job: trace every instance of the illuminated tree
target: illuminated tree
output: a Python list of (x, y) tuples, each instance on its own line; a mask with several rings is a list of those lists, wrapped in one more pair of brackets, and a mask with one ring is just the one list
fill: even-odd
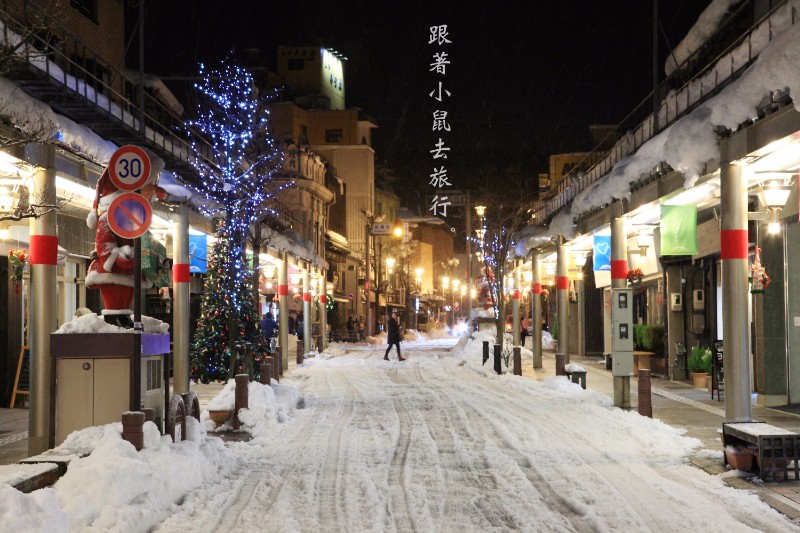
[[(228, 348), (236, 354), (239, 337), (244, 334), (246, 341), (254, 342), (259, 317), (251, 286), (251, 272), (246, 259), (247, 236), (251, 225), (269, 213), (276, 214), (273, 206), (277, 193), (289, 185), (278, 185), (273, 178), (284, 162), (282, 152), (272, 139), (266, 99), (260, 98), (250, 73), (230, 59), (222, 61), (218, 68), (208, 69), (201, 64), (199, 70), (202, 81), (194, 85), (199, 94), (196, 119), (187, 121), (187, 130), (192, 139), (191, 162), (199, 179), (188, 184), (208, 200), (198, 207), (204, 214), (221, 219), (216, 235), (227, 242), (226, 257), (217, 259), (223, 270), (220, 274), (220, 294), (224, 295), (225, 311), (212, 319), (229, 322)], [(234, 373), (235, 357), (229, 363), (229, 378)], [(252, 327), (239, 327), (243, 321)], [(205, 318), (208, 309), (200, 309)], [(193, 136), (195, 130), (201, 138)]]
[(505, 279), (515, 246), (514, 235), (525, 226), (530, 217), (528, 213), (529, 203), (526, 199), (526, 191), (503, 187), (497, 187), (493, 189), (485, 189), (476, 195), (480, 204), (487, 206), (484, 215), (480, 221), (483, 239), (471, 238), (482, 255), (484, 280), (488, 288), (496, 322), (496, 336), (497, 342), (504, 338), (506, 310), (506, 300), (504, 296)]

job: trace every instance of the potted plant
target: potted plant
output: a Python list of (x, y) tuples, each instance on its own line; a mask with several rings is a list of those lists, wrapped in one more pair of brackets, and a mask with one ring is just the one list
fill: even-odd
[(687, 362), (689, 369), (692, 374), (693, 384), (695, 388), (706, 388), (706, 377), (710, 374), (712, 367), (712, 357), (710, 349), (697, 346), (692, 349), (691, 354)]

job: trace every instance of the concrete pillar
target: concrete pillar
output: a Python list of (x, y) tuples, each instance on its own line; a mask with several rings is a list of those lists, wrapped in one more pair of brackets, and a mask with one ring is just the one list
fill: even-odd
[(190, 268), (189, 245), (189, 214), (187, 206), (180, 206), (175, 215), (173, 234), (173, 266), (172, 270), (173, 292), (173, 324), (172, 328), (173, 342), (173, 387), (175, 395), (189, 392), (189, 351), (190, 341), (189, 337), (190, 325)]
[(568, 247), (562, 243), (557, 247), (557, 268), (556, 277), (558, 325), (557, 339), (559, 352), (565, 354), (565, 363), (569, 364), (570, 360), (569, 355), (569, 329), (568, 292), (569, 288), (568, 269)]
[[(54, 422), (50, 417), (51, 382), (50, 334), (57, 329), (57, 259), (58, 245), (56, 212), (52, 211), (36, 219), (30, 219), (30, 269), (31, 289), (30, 316), (31, 322), (30, 337), (31, 368), (28, 454), (33, 455), (40, 454), (54, 445)], [(54, 205), (56, 201), (56, 190), (55, 145), (45, 143), (43, 150), (42, 170), (33, 177), (33, 189), (30, 201), (46, 205)], [(67, 408), (89, 408), (92, 406), (67, 406)]]
[(327, 275), (324, 270), (320, 270), (319, 275), (319, 285), (320, 319), (319, 321), (320, 325), (320, 337), (322, 341), (318, 349), (321, 352), (327, 348), (328, 339), (327, 332)]
[[(611, 284), (612, 288), (623, 288), (627, 287), (627, 274), (628, 270), (627, 255), (627, 237), (625, 229), (625, 220), (621, 217), (617, 217), (611, 220)], [(630, 376), (614, 376), (614, 405), (618, 407), (626, 408), (630, 407)], [(612, 353), (612, 358), (617, 355)]]
[(278, 263), (278, 286), (279, 308), (279, 343), (280, 347), (279, 352), (280, 362), (278, 366), (284, 371), (288, 370), (288, 346), (289, 342), (288, 327), (288, 295), (289, 291), (288, 282), (288, 255), (284, 252), (281, 259)]
[(748, 315), (748, 247), (747, 180), (744, 166), (724, 161), (721, 165), (721, 216), (720, 251), (722, 278), (723, 329), (724, 333), (725, 401), (726, 420), (731, 421), (752, 421), (750, 374), (750, 347)]
[(308, 266), (303, 272), (302, 280), (303, 284), (303, 291), (302, 295), (304, 320), (303, 321), (303, 337), (304, 355), (310, 351), (312, 337), (311, 333), (312, 329), (311, 298), (310, 269)]
[(533, 362), (533, 368), (542, 368), (542, 306), (541, 297), (542, 289), (540, 273), (540, 254), (533, 249), (531, 253), (532, 261), (532, 288), (531, 292), (532, 296), (532, 323), (533, 329), (532, 340)]
[(585, 357), (585, 341), (584, 337), (585, 333), (585, 316), (584, 293), (584, 283), (582, 279), (574, 282), (576, 296), (577, 294), (578, 302), (576, 305), (577, 324), (575, 338), (577, 343), (576, 352), (579, 357)]
[(520, 303), (521, 299), (520, 282), (520, 272), (519, 261), (515, 261), (515, 267), (512, 272), (513, 278), (512, 307), (512, 326), (513, 346), (519, 346), (521, 341), (520, 322)]

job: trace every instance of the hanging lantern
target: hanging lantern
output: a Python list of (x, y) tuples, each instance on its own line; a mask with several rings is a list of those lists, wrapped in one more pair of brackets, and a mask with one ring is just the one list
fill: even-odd
[(761, 249), (758, 247), (755, 247), (754, 261), (750, 268), (751, 270), (751, 275), (749, 279), (751, 285), (750, 292), (754, 294), (764, 293), (766, 288), (770, 285), (771, 280), (762, 264), (760, 255)]

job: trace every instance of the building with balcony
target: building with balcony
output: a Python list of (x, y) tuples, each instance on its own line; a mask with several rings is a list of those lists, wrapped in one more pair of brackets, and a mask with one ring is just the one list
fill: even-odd
[[(611, 349), (611, 286), (638, 267), (642, 278), (634, 277), (634, 323), (662, 325), (665, 332), (663, 348), (654, 358), (653, 371), (672, 379), (688, 379), (687, 356), (692, 347), (719, 347), (726, 378), (744, 386), (742, 399), (754, 393), (762, 405), (800, 404), (800, 356), (797, 327), (800, 303), (796, 295), (796, 251), (799, 247), (797, 174), (800, 168), (800, 117), (793, 99), (800, 86), (793, 63), (799, 55), (800, 5), (793, 1), (744, 0), (732, 3), (705, 40), (696, 26), (676, 49), (666, 67), (667, 79), (658, 87), (658, 106), (653, 108), (651, 98), (619, 124), (620, 139), (578, 178), (557, 188), (532, 206), (536, 223), (518, 252), (533, 250), (542, 263), (541, 280), (555, 295), (556, 260), (563, 261), (570, 280), (578, 287), (578, 302), (568, 305), (569, 325), (577, 341), (564, 350), (574, 353), (609, 353)], [(688, 207), (689, 218), (678, 221), (690, 230), (690, 245), (682, 249), (671, 248), (674, 229), (667, 214), (673, 206)], [(608, 253), (608, 246), (601, 250), (595, 245), (610, 234), (625, 251), (615, 266), (593, 269), (593, 262)], [(741, 263), (746, 263), (756, 281), (731, 277)], [(561, 259), (548, 239), (562, 235), (566, 244)], [(772, 281), (765, 291), (758, 266), (758, 258)], [(732, 290), (741, 292), (741, 303), (731, 304)]]

